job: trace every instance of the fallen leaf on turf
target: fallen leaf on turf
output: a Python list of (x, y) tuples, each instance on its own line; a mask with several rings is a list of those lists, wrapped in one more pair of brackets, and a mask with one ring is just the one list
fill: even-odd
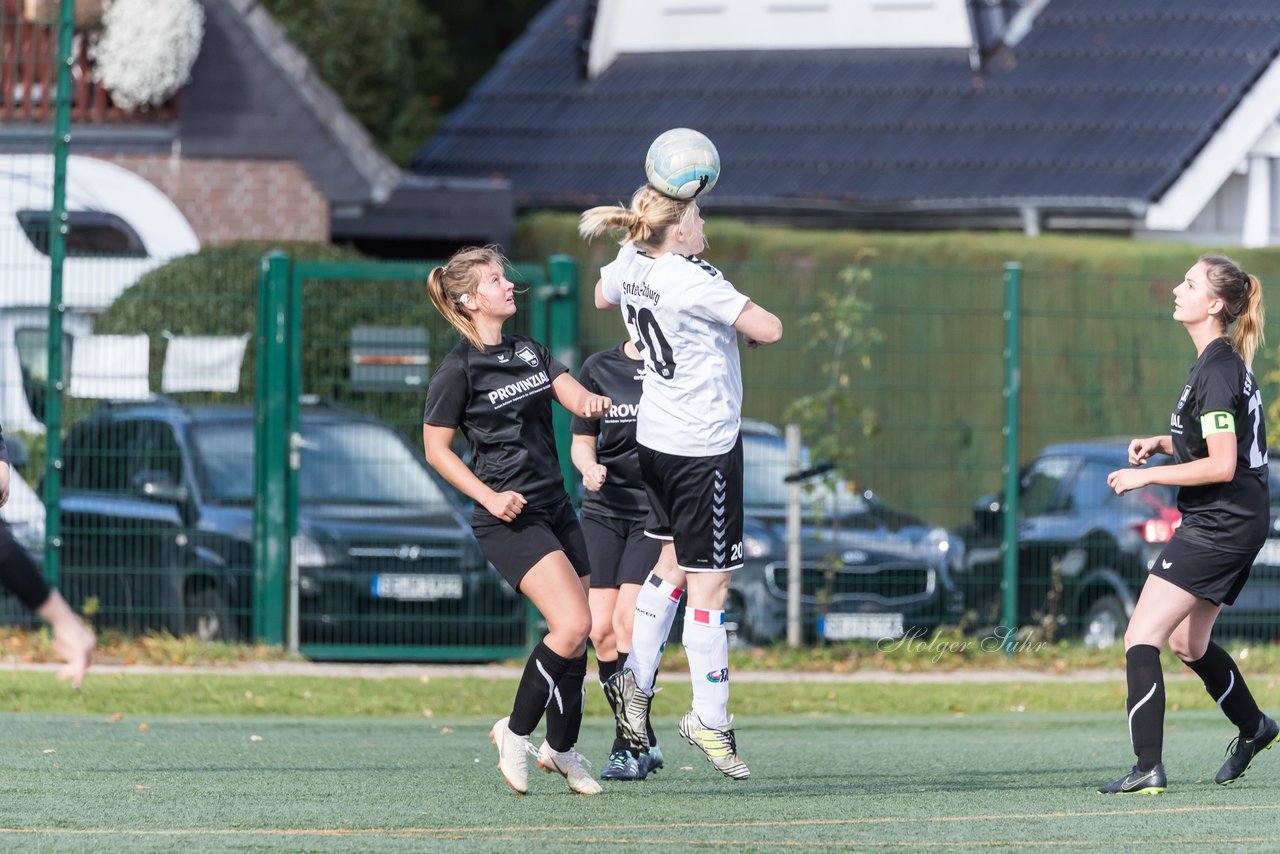
[(449, 734), (454, 732), (453, 728), (445, 726), (447, 727), (441, 727), (440, 732), (442, 734)]
[(692, 771), (694, 770), (692, 766), (686, 766), (681, 766), (680, 770), (685, 771)]
[(427, 675), (421, 675), (420, 678), (420, 684), (428, 684), (430, 681), (430, 677)]
[(118, 722), (123, 720), (124, 716), (122, 712), (117, 712), (112, 714), (110, 720), (114, 722)]
[(56, 749), (44, 749), (41, 753), (47, 754), (51, 754), (56, 753)]
[(244, 695), (245, 700), (252, 700), (254, 695), (252, 691), (245, 690)]
[(250, 735), (250, 742), (260, 742), (264, 739), (259, 735)]
[(139, 732), (147, 732), (150, 728), (148, 723), (144, 722), (139, 724)]
[(311, 699), (313, 695), (311, 691), (305, 690), (303, 693), (303, 699)]
[(422, 715), (427, 718), (433, 717), (433, 711), (429, 708), (423, 707), (422, 711)]
[(135, 784), (135, 790), (148, 790), (151, 788), (147, 785), (139, 784)]

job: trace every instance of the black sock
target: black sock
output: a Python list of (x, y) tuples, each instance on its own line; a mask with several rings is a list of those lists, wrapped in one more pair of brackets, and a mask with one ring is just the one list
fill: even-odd
[(510, 730), (517, 735), (528, 736), (536, 728), (549, 704), (554, 701), (554, 688), (570, 665), (572, 661), (560, 656), (548, 648), (544, 642), (539, 642), (530, 655), (528, 659), (518, 687), (509, 723)]
[(1202, 680), (1208, 693), (1226, 716), (1247, 737), (1254, 737), (1262, 723), (1263, 716), (1236, 664), (1229, 653), (1211, 641), (1204, 655), (1195, 661), (1184, 661)]
[(557, 682), (547, 710), (547, 729), (546, 740), (553, 750), (563, 752), (573, 747), (578, 740), (583, 713), (584, 689), (587, 657), (585, 651), (580, 657), (569, 660), (569, 664)]
[(598, 678), (601, 685), (607, 682), (613, 675), (617, 673), (621, 665), (619, 659), (607, 660), (597, 658), (598, 672)]
[(6, 527), (0, 521), (0, 583), (9, 590), (29, 609), (34, 611), (44, 605), (51, 592), (39, 569), (23, 547), (14, 540)]
[(1148, 645), (1135, 645), (1126, 652), (1126, 667), (1128, 690), (1126, 706), (1129, 713), (1129, 727), (1131, 739), (1139, 770), (1148, 771), (1162, 761), (1163, 725), (1165, 706), (1165, 689), (1158, 648)]

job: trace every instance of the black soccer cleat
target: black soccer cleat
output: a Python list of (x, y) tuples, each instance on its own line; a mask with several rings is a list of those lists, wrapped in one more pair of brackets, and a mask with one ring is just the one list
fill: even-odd
[(1136, 765), (1126, 776), (1098, 788), (1098, 794), (1160, 794), (1166, 791), (1167, 785), (1167, 777), (1162, 763), (1158, 763), (1148, 771), (1140, 771)]
[(1237, 736), (1230, 744), (1227, 751), (1228, 758), (1215, 777), (1215, 782), (1220, 785), (1231, 784), (1245, 773), (1254, 757), (1263, 750), (1271, 748), (1280, 738), (1280, 724), (1265, 715), (1259, 733), (1250, 739), (1241, 735)]

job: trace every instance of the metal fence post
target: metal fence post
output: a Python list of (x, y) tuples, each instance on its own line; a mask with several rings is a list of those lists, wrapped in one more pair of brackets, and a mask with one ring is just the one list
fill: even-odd
[(286, 471), (288, 464), (287, 399), (289, 391), (288, 373), (289, 339), (288, 331), (290, 260), (284, 253), (274, 252), (264, 257), (260, 265), (255, 402), (255, 458), (253, 630), (254, 638), (267, 643), (280, 644), (284, 642), (285, 588), (291, 551), (287, 517), (289, 497)]
[(44, 559), (44, 574), (49, 583), (56, 586), (60, 581), (61, 531), (61, 477), (63, 462), (61, 448), (63, 383), (63, 318), (66, 308), (63, 298), (63, 271), (68, 221), (65, 202), (67, 161), (70, 139), (71, 75), (75, 3), (71, 0), (62, 0), (58, 28), (57, 90), (55, 97), (54, 147), (54, 184), (49, 225), (50, 293), (48, 312), (47, 355), (48, 365), (45, 419), (46, 433), (46, 449), (44, 499), (46, 510)]
[[(578, 366), (578, 270), (576, 261), (568, 255), (555, 255), (548, 260), (549, 286), (543, 289), (547, 296), (544, 310), (546, 339), (540, 339), (549, 349), (553, 357), (574, 372)], [(562, 407), (553, 407), (553, 418), (558, 454), (566, 486), (571, 496), (578, 494), (574, 486), (579, 481), (570, 456), (571, 437), (570, 432), (571, 415)]]
[(803, 589), (800, 534), (801, 522), (801, 491), (803, 483), (800, 477), (801, 467), (801, 432), (798, 424), (786, 424), (785, 439), (788, 469), (786, 524), (787, 562), (787, 646), (798, 649), (802, 643), (801, 600)]
[(1003, 393), (1005, 406), (1003, 433), (1004, 439), (1004, 460), (1002, 468), (1004, 487), (1003, 516), (1003, 594), (1002, 622), (1008, 634), (1004, 640), (1004, 649), (1011, 652), (1016, 641), (1018, 592), (1019, 424), (1021, 376), (1020, 347), (1020, 303), (1021, 265), (1016, 262), (1007, 262), (1004, 273), (1005, 299), (1004, 321), (1006, 346), (1003, 353), (1005, 376)]

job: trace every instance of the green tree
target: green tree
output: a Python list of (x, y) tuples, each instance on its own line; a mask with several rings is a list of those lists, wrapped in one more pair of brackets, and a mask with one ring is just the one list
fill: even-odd
[(826, 380), (820, 391), (794, 399), (784, 411), (787, 421), (799, 424), (815, 458), (831, 462), (837, 471), (847, 476), (855, 472), (859, 454), (864, 450), (866, 440), (878, 433), (879, 419), (874, 409), (856, 399), (853, 388), (855, 375), (872, 370), (871, 351), (883, 338), (883, 334), (868, 322), (873, 306), (859, 294), (871, 281), (872, 271), (868, 263), (874, 253), (864, 249), (858, 253), (853, 264), (842, 269), (838, 276), (839, 290), (819, 292), (819, 307), (802, 320), (809, 349), (820, 353), (821, 374)]
[(334, 90), (350, 113), (367, 128), (381, 149), (395, 162), (405, 167), (419, 147), (435, 131), (446, 112), (445, 97), (457, 90), (457, 57), (461, 55), (460, 47), (447, 37), (443, 21), (420, 0), (263, 0), (263, 5), (281, 25), (291, 40), (309, 59), (323, 81)]

